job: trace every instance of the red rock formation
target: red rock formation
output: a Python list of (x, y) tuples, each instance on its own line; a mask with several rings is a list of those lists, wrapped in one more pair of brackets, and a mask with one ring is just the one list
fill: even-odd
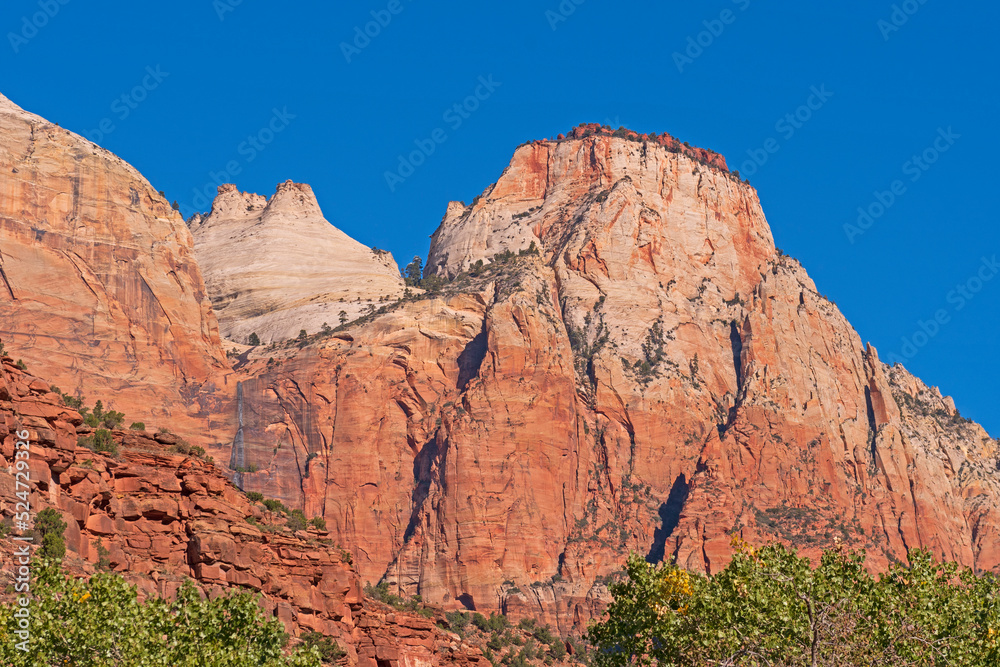
[[(755, 191), (728, 173), (720, 157), (663, 135), (648, 138), (595, 125), (576, 128), (568, 139), (524, 144), (500, 179), (469, 206), (453, 202), (434, 237), (427, 265), (445, 284), (440, 292), (400, 300), (336, 332), (247, 355), (238, 391), (226, 382), (185, 231), (137, 175), (62, 131), (8, 109), (0, 165), (13, 164), (2, 208), (2, 263), (10, 297), (1, 326), (18, 321), (8, 347), (75, 389), (92, 370), (119, 389), (112, 407), (192, 427), (207, 414), (213, 455), (243, 469), (237, 482), (326, 519), (333, 540), (350, 550), (361, 581), (387, 580), (399, 590), (442, 605), (538, 616), (567, 632), (597, 614), (608, 595), (602, 581), (619, 568), (629, 550), (714, 572), (726, 564), (734, 533), (754, 542), (780, 538), (811, 554), (836, 543), (865, 548), (875, 569), (919, 546), (983, 570), (1000, 567), (998, 445), (981, 428), (958, 417), (953, 404), (898, 367), (885, 367), (795, 261), (777, 253)], [(184, 487), (188, 474), (209, 474), (207, 466), (154, 449), (140, 458), (101, 463), (94, 476), (79, 469), (73, 417), (48, 398), (26, 408), (52, 463), (39, 488), (76, 516), (81, 550), (98, 534), (115, 547), (115, 563), (153, 562), (170, 574), (188, 568), (215, 586), (255, 576), (280, 611), (284, 603), (309, 624), (343, 623), (336, 590), (305, 588), (343, 565), (328, 549), (307, 564), (276, 537), (234, 534), (239, 499), (229, 487)], [(172, 465), (164, 484), (137, 482), (157, 504), (137, 509), (113, 502), (119, 479), (142, 479)], [(241, 548), (286, 572), (241, 567)], [(60, 283), (30, 282), (28, 268), (49, 267)], [(63, 333), (59, 339), (25, 335), (32, 325)], [(142, 280), (119, 268), (116, 257), (133, 258)], [(88, 167), (67, 181), (68, 154)], [(149, 388), (156, 410), (137, 403), (141, 388)], [(83, 308), (58, 295), (64, 288), (83, 300)], [(91, 226), (74, 228), (75, 216), (87, 216)]]
[(106, 406), (125, 412), (130, 419), (158, 422), (199, 441), (213, 441), (213, 425), (207, 418), (234, 389), (226, 384), (226, 367), (215, 322), (193, 254), (193, 241), (182, 219), (133, 167), (92, 143), (18, 107), (0, 95), (0, 334), (10, 351), (69, 393), (83, 393), (90, 403), (102, 398)]
[(234, 587), (255, 589), (263, 593), (263, 607), (278, 617), (293, 634), (312, 629), (335, 638), (348, 653), (349, 664), (365, 667), (487, 664), (480, 650), (437, 627), (433, 620), (393, 610), (364, 598), (348, 554), (332, 544), (324, 530), (289, 532), (275, 516), (250, 501), (208, 462), (173, 452), (169, 446), (180, 439), (171, 435), (116, 431), (113, 438), (123, 451), (118, 459), (77, 446), (77, 434), (89, 432), (78, 412), (65, 407), (46, 382), (19, 370), (8, 356), (0, 359), (0, 512), (10, 517), (17, 501), (13, 473), (7, 470), (14, 461), (16, 432), (28, 431), (30, 475), (36, 486), (29, 499), (34, 513), (49, 505), (59, 509), (67, 521), (68, 568), (81, 574), (92, 572), (104, 549), (109, 568), (121, 573), (144, 593), (170, 597), (187, 577), (193, 577), (207, 594), (216, 595)]
[[(591, 123), (583, 123), (572, 130), (569, 135), (569, 139), (580, 139), (591, 136), (612, 136), (624, 138), (629, 141), (642, 142), (652, 141), (672, 152), (683, 154), (703, 164), (728, 172), (728, 168), (724, 156), (709, 150), (690, 146), (686, 142), (682, 143), (666, 133), (659, 135), (639, 134), (631, 130), (623, 129), (614, 130), (609, 127)], [(563, 141), (566, 137), (561, 134), (557, 136), (557, 141)]]
[(246, 368), (256, 378), (244, 384), (244, 411), (254, 422), (244, 432), (244, 456), (263, 470), (243, 477), (243, 484), (324, 514), (338, 540), (351, 548), (363, 580), (385, 579), (404, 591), (444, 605), (538, 616), (568, 632), (598, 612), (607, 595), (602, 579), (619, 569), (628, 551), (676, 559), (691, 569), (716, 571), (727, 562), (734, 533), (754, 542), (780, 538), (812, 554), (838, 543), (867, 548), (873, 569), (919, 545), (982, 570), (998, 567), (997, 445), (981, 428), (958, 419), (952, 405), (898, 368), (887, 368), (818, 291), (798, 263), (777, 253), (755, 191), (724, 171), (682, 153), (588, 127), (563, 142), (534, 142), (520, 147), (503, 176), (470, 206), (453, 203), (434, 238), (428, 265), (449, 281), (438, 296), (395, 304), (385, 313), (298, 347), (265, 353)]

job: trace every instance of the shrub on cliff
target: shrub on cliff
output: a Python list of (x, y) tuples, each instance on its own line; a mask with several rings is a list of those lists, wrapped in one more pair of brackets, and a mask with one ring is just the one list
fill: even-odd
[(289, 655), (284, 650), (288, 640), (280, 621), (266, 617), (253, 594), (241, 593), (204, 600), (190, 580), (182, 586), (173, 601), (152, 596), (140, 604), (135, 588), (118, 575), (101, 573), (87, 580), (73, 578), (56, 567), (44, 566), (33, 573), (31, 609), (30, 641), (19, 649), (17, 599), (0, 606), (0, 664), (21, 667), (41, 665), (74, 665), (78, 667), (103, 667), (107, 665), (197, 665), (201, 667), (243, 667), (249, 665), (276, 667), (319, 667), (321, 663), (320, 647), (303, 644)]
[(493, 632), (498, 633), (508, 629), (510, 624), (506, 616), (494, 613), (488, 618), (477, 612), (472, 615), (472, 623), (480, 630), (484, 632)]
[(447, 624), (449, 629), (464, 637), (464, 633), (471, 619), (471, 615), (467, 612), (457, 611), (452, 611), (445, 614)]
[[(96, 428), (103, 425), (105, 428), (112, 429), (119, 428), (124, 421), (125, 415), (121, 412), (110, 410), (105, 412), (102, 401), (98, 399), (92, 411), (87, 408), (79, 408), (80, 413), (84, 418), (84, 422), (89, 426)], [(64, 397), (64, 403), (67, 398)]]
[(81, 436), (78, 440), (79, 445), (96, 452), (108, 454), (112, 456), (117, 456), (119, 452), (118, 446), (115, 442), (110, 431), (103, 428), (98, 428), (91, 436)]
[(980, 577), (951, 563), (937, 563), (927, 551), (910, 551), (908, 567), (898, 563), (879, 577), (864, 569), (864, 554), (832, 549), (824, 553), (817, 567), (779, 544), (756, 549), (739, 542), (737, 552), (727, 568), (710, 578), (692, 574), (671, 565), (653, 566), (635, 554), (627, 561), (625, 579), (609, 586), (615, 601), (608, 607), (606, 619), (589, 627), (588, 638), (596, 648), (592, 663), (597, 667), (638, 665), (770, 664), (775, 665), (961, 665), (972, 667), (1000, 664), (1000, 585), (992, 573)]
[(78, 410), (82, 407), (84, 401), (83, 397), (77, 397), (64, 393), (56, 386), (50, 386), (51, 390), (62, 398), (64, 405), (71, 408)]
[(307, 527), (307, 520), (302, 510), (295, 509), (289, 513), (287, 523), (288, 528), (293, 531), (305, 530)]
[(284, 514), (288, 514), (288, 509), (279, 500), (273, 499), (264, 499), (262, 502), (267, 509), (273, 512), (279, 512)]
[(55, 508), (46, 508), (38, 513), (35, 519), (34, 528), (36, 534), (42, 543), (36, 554), (37, 558), (61, 561), (65, 555), (66, 549), (64, 538), (64, 532), (67, 526), (60, 513)]
[(302, 646), (307, 649), (315, 646), (321, 658), (324, 663), (334, 663), (347, 655), (345, 651), (338, 645), (336, 641), (318, 632), (310, 631), (303, 634), (301, 638), (303, 643)]

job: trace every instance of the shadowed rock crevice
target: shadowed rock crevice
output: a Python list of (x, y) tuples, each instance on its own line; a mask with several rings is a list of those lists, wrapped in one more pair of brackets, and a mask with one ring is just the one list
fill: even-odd
[(741, 334), (736, 322), (734, 320), (730, 326), (730, 340), (733, 358), (733, 364), (735, 372), (737, 389), (737, 393), (742, 391), (744, 379), (743, 377), (742, 360), (743, 343)]
[(409, 540), (415, 532), (424, 502), (429, 494), (436, 460), (441, 452), (436, 437), (424, 445), (414, 459), (413, 466), (414, 488), (411, 496), (412, 508), (410, 519), (404, 533), (404, 542)]
[(744, 393), (744, 379), (742, 361), (743, 345), (742, 336), (736, 321), (730, 323), (730, 341), (736, 385), (736, 393), (733, 406), (729, 408), (725, 423), (717, 426), (720, 440), (724, 438), (734, 422)]
[(483, 361), (488, 350), (488, 337), (485, 319), (480, 333), (469, 342), (458, 357), (459, 374), (457, 386), (459, 390), (464, 390), (472, 379), (477, 377)]
[(654, 563), (662, 562), (664, 558), (666, 541), (672, 534), (679, 522), (680, 515), (689, 492), (689, 485), (684, 474), (680, 474), (675, 480), (666, 502), (662, 503), (659, 509), (659, 515), (662, 527), (655, 529), (653, 543), (646, 558), (647, 562)]
[(874, 409), (870, 387), (865, 386), (865, 393), (867, 413), (870, 435), (870, 448), (873, 461), (876, 457), (876, 437), (878, 429)]

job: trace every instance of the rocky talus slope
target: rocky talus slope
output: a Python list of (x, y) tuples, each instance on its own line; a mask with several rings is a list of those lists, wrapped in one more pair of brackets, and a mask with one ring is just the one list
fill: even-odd
[(69, 392), (91, 395), (99, 391), (112, 406), (138, 419), (156, 420), (201, 441), (214, 437), (208, 415), (222, 406), (212, 396), (234, 396), (216, 324), (194, 256), (192, 237), (180, 216), (131, 165), (87, 140), (21, 109), (0, 95), (0, 337), (30, 365)]
[[(277, 616), (294, 636), (312, 629), (334, 638), (347, 653), (347, 663), (364, 667), (426, 667), (432, 665), (488, 665), (480, 650), (434, 624), (444, 619), (439, 611), (426, 617), (395, 610), (365, 598), (348, 553), (333, 544), (325, 530), (290, 531), (284, 521), (250, 501), (209, 462), (177, 453), (181, 440), (173, 434), (114, 431), (119, 456), (104, 455), (78, 445), (78, 436), (90, 434), (79, 413), (67, 407), (46, 381), (16, 367), (12, 358), (0, 356), (0, 512), (10, 517), (17, 501), (13, 471), (16, 432), (29, 432), (30, 476), (36, 487), (29, 498), (34, 514), (46, 507), (57, 507), (68, 522), (66, 567), (83, 576), (102, 566), (122, 574), (144, 593), (171, 596), (189, 576), (210, 596), (235, 588), (261, 591), (264, 608)], [(4, 567), (5, 576), (13, 578), (13, 570)]]
[(353, 320), (374, 307), (401, 297), (405, 285), (390, 253), (365, 247), (334, 227), (324, 218), (310, 186), (288, 182), (279, 185), (272, 198), (242, 192), (232, 185), (222, 185), (209, 215), (194, 217), (188, 222), (195, 241), (195, 251), (223, 337), (245, 344), (253, 332), (265, 343), (297, 337), (301, 329), (314, 334), (325, 324), (337, 326), (343, 318)]
[(982, 428), (959, 417), (953, 404), (900, 368), (887, 367), (818, 290), (798, 262), (777, 252), (755, 191), (710, 157), (651, 140), (593, 131), (520, 146), (506, 172), (471, 205), (452, 203), (433, 241), (428, 265), (446, 282), (440, 291), (408, 299), (306, 344), (259, 352), (243, 370), (241, 459), (261, 469), (241, 476), (241, 484), (324, 516), (337, 539), (352, 549), (362, 579), (385, 582), (435, 603), (542, 617), (567, 632), (598, 612), (607, 596), (604, 579), (618, 570), (629, 550), (676, 561), (693, 570), (717, 571), (727, 563), (734, 534), (753, 542), (780, 539), (814, 555), (837, 543), (868, 550), (869, 566), (880, 569), (917, 546), (985, 571), (1000, 566), (998, 445)]

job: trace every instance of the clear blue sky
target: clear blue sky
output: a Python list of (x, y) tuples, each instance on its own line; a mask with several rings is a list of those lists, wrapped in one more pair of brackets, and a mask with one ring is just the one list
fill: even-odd
[[(977, 285), (982, 258), (1000, 254), (994, 157), (998, 152), (997, 4), (908, 0), (893, 17), (893, 1), (808, 3), (749, 0), (656, 3), (590, 0), (435, 2), (424, 0), (277, 3), (248, 0), (185, 0), (163, 3), (7, 0), (0, 9), (0, 91), (25, 108), (82, 134), (115, 125), (97, 142), (131, 162), (172, 199), (194, 207), (193, 192), (235, 163), (238, 187), (270, 196), (279, 180), (310, 182), (330, 222), (367, 244), (391, 250), (402, 265), (415, 254), (424, 255), (449, 199), (469, 200), (498, 178), (517, 143), (554, 135), (586, 120), (662, 132), (720, 152), (758, 188), (778, 246), (803, 262), (822, 292), (835, 300), (864, 338), (878, 347), (884, 359), (909, 353), (908, 368), (954, 397), (961, 410), (999, 435), (1000, 277)], [(446, 139), (393, 191), (384, 175), (439, 127)], [(895, 180), (900, 195), (851, 242), (843, 225), (857, 222), (859, 206), (880, 212), (875, 191), (891, 192)], [(498, 84), (467, 117), (444, 113), (491, 77)], [(385, 23), (362, 49), (343, 53), (374, 13)], [(766, 146), (775, 150), (763, 165), (740, 166)], [(833, 95), (806, 111), (813, 85)], [(264, 133), (276, 109), (296, 117), (275, 122), (278, 134)], [(37, 33), (23, 23), (48, 5), (52, 17), (35, 17)], [(939, 315), (942, 323), (926, 337), (919, 326)], [(141, 102), (120, 98), (142, 84)], [(679, 60), (692, 39), (706, 45)], [(778, 122), (797, 111), (806, 122)], [(933, 164), (911, 162), (926, 150)], [(254, 134), (262, 151), (245, 141)]]

